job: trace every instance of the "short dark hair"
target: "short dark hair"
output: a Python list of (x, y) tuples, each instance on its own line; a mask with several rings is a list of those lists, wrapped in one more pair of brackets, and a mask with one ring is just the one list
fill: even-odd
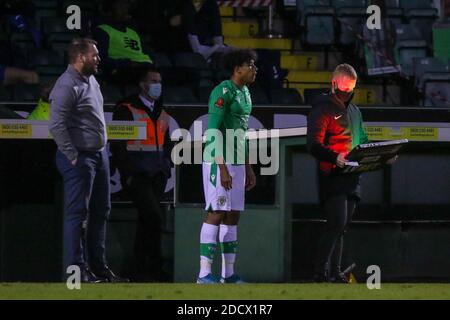
[(89, 50), (89, 46), (92, 45), (97, 45), (96, 41), (89, 38), (74, 38), (70, 44), (67, 51), (68, 53), (69, 63), (74, 63), (79, 54), (86, 54)]
[(357, 80), (357, 74), (355, 70), (351, 65), (344, 63), (345, 64), (341, 64), (336, 67), (334, 72), (333, 73), (333, 78), (339, 75), (342, 75), (346, 76), (351, 79), (356, 80)]
[(241, 66), (245, 63), (250, 63), (251, 60), (257, 61), (257, 55), (255, 51), (251, 49), (234, 49), (225, 54), (225, 55), (223, 59), (225, 69), (229, 71), (231, 74), (233, 73), (235, 68)]
[(145, 64), (145, 65), (137, 67), (136, 72), (137, 76), (138, 84), (143, 81), (145, 81), (147, 76), (149, 72), (160, 73), (156, 66), (153, 64)]

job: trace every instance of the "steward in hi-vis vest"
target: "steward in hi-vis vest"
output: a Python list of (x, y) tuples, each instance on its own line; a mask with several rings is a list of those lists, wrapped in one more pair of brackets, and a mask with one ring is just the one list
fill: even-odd
[(171, 150), (172, 146), (169, 135), (169, 115), (164, 111), (160, 98), (162, 91), (160, 73), (151, 67), (142, 71), (139, 77), (140, 93), (125, 99), (118, 103), (113, 115), (113, 120), (141, 121), (146, 123), (147, 135), (146, 140), (117, 141), (111, 142), (111, 147), (114, 163), (120, 171), (122, 187), (129, 190), (129, 194), (138, 212), (138, 218), (134, 249), (134, 257), (130, 277), (133, 281), (142, 282), (164, 282), (170, 280), (162, 268), (161, 239), (161, 217), (165, 216), (165, 208), (160, 205), (171, 170)]

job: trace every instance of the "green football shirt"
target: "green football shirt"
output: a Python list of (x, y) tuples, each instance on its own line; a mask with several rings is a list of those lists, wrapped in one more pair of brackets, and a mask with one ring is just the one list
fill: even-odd
[[(248, 124), (252, 107), (251, 97), (247, 85), (240, 88), (234, 84), (231, 80), (225, 80), (213, 89), (209, 99), (208, 124), (208, 130), (206, 134), (206, 143), (204, 156), (205, 162), (214, 162), (214, 157), (221, 156), (225, 159), (226, 163), (237, 165), (245, 164), (245, 160), (248, 152), (248, 147), (245, 134), (248, 129)], [(222, 139), (217, 136), (220, 131)]]

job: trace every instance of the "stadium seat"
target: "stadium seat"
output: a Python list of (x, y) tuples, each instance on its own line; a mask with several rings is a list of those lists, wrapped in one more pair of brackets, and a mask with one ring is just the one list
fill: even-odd
[(271, 103), (274, 105), (299, 105), (303, 104), (303, 100), (302, 100), (301, 96), (296, 89), (290, 88), (282, 88), (278, 89), (274, 89), (270, 91)]
[(258, 34), (259, 30), (258, 24), (255, 22), (236, 22), (232, 21), (230, 22), (222, 22), (222, 26), (223, 34), (224, 38), (226, 39), (230, 37), (252, 37)]
[(324, 93), (328, 92), (331, 90), (328, 88), (305, 88), (304, 91), (304, 100), (305, 104), (309, 105), (313, 105), (312, 104), (315, 100), (316, 99), (320, 98), (320, 95)]
[(67, 18), (65, 17), (43, 17), (41, 21), (41, 31), (45, 34), (47, 35), (53, 33), (66, 33), (71, 31), (66, 27)]
[(0, 85), (0, 100), (3, 101), (10, 101), (12, 97), (11, 96), (11, 92), (1, 84)]
[(141, 34), (143, 33), (139, 34), (140, 39), (143, 52), (147, 53), (150, 52), (151, 52), (153, 38), (148, 34)]
[(60, 65), (62, 66), (42, 65), (40, 66), (36, 66), (35, 71), (39, 74), (40, 78), (53, 78), (58, 77), (66, 70), (66, 66)]
[(32, 0), (33, 3), (37, 9), (57, 9), (59, 4), (59, 0)]
[(48, 35), (47, 39), (48, 47), (57, 52), (60, 56), (64, 57), (64, 60), (67, 60), (67, 49), (73, 38), (77, 37), (77, 33), (53, 33)]
[(53, 85), (57, 80), (62, 73), (62, 72), (57, 74), (41, 73), (37, 72), (39, 73), (39, 83), (42, 85), (50, 84)]
[(67, 8), (71, 5), (78, 5), (85, 16), (90, 16), (94, 14), (96, 12), (97, 8), (97, 2), (95, 1), (81, 0), (66, 0), (62, 2), (62, 4), (61, 9), (63, 14), (67, 14), (66, 13)]
[(236, 38), (230, 38), (232, 37), (226, 39), (226, 44), (232, 46), (239, 48), (267, 49), (271, 49), (278, 50), (287, 51), (292, 49), (292, 39), (286, 38), (274, 38), (270, 39), (264, 38), (242, 38), (244, 37)]
[[(124, 89), (124, 97), (128, 97), (132, 95), (139, 94), (140, 92), (140, 88), (136, 85), (127, 85)], [(164, 88), (163, 89), (164, 91)]]
[(400, 7), (404, 10), (406, 16), (411, 16), (415, 15), (420, 16), (432, 16), (437, 14), (437, 9), (432, 6), (432, 1), (428, 0), (399, 0)]
[(107, 85), (101, 85), (101, 91), (103, 96), (104, 102), (105, 103), (112, 103), (116, 104), (118, 102), (123, 98), (120, 88), (119, 88), (115, 86), (106, 84)]
[(297, 24), (301, 27), (305, 29), (302, 40), (308, 44), (313, 45), (330, 45), (335, 43), (336, 36), (335, 35), (335, 10), (331, 5), (329, 0), (320, 1), (308, 0), (303, 1), (299, 0), (297, 2)]
[(189, 104), (198, 103), (197, 99), (190, 88), (186, 87), (178, 86), (175, 87), (167, 86), (163, 88), (163, 97), (165, 105), (170, 104)]
[(58, 17), (58, 12), (57, 8), (36, 8), (35, 17), (35, 22), (37, 27), (40, 28), (42, 27), (42, 21), (47, 18), (53, 18)]
[(214, 72), (214, 78), (215, 82), (219, 83), (230, 78), (230, 72), (228, 70), (224, 69), (219, 69)]
[(356, 34), (361, 34), (364, 25), (367, 18), (366, 7), (367, 9), (366, 0), (332, 0), (332, 4), (335, 8), (340, 26), (340, 31), (339, 40), (340, 44), (345, 45), (350, 45), (354, 43), (356, 39)]
[(174, 66), (179, 67), (186, 67), (196, 69), (208, 69), (209, 67), (206, 61), (203, 57), (202, 55), (195, 53), (188, 52), (184, 52), (182, 53), (177, 53), (173, 55), (173, 58)]
[(402, 24), (396, 28), (397, 39), (396, 44), (396, 48), (398, 55), (398, 61), (400, 64), (403, 72), (408, 76), (413, 76), (413, 58), (421, 58), (427, 56), (428, 46), (427, 42), (423, 38), (419, 31), (413, 26), (409, 25)]
[(40, 96), (40, 86), (38, 85), (33, 85), (19, 84), (21, 85), (16, 85), (14, 88), (14, 99), (15, 101), (24, 102), (36, 102), (39, 100)]
[(25, 32), (13, 32), (10, 36), (10, 41), (11, 49), (13, 53), (12, 58), (14, 65), (23, 66), (27, 66), (28, 53), (37, 49), (30, 34)]
[(35, 51), (31, 53), (29, 53), (29, 65), (33, 67), (44, 66), (63, 66), (64, 64), (64, 58), (57, 52), (53, 50), (47, 50), (41, 49)]
[(212, 90), (214, 90), (213, 89), (212, 85), (211, 87), (199, 87), (198, 90), (198, 97), (199, 103), (206, 104), (209, 102), (209, 98)]
[[(163, 83), (163, 85), (173, 86), (177, 86), (192, 83), (192, 78), (194, 78), (195, 77), (191, 74), (190, 69), (186, 68), (164, 67), (158, 68), (158, 69), (161, 75)], [(198, 78), (195, 80), (198, 81)]]
[(432, 26), (438, 17), (437, 10), (431, 6), (431, 1), (427, 0), (401, 0), (399, 5), (403, 8), (405, 15), (409, 22), (417, 28), (427, 42), (430, 42), (432, 38)]
[(265, 91), (256, 83), (253, 84), (249, 86), (249, 90), (251, 95), (252, 104), (255, 105), (266, 105), (270, 104), (270, 103), (269, 99)]
[(402, 24), (403, 22), (404, 15), (403, 10), (399, 5), (399, 1), (397, 0), (385, 0), (387, 11), (388, 17), (390, 21), (392, 21), (395, 26)]
[(172, 59), (175, 67), (181, 71), (186, 70), (191, 76), (189, 80), (197, 82), (203, 78), (213, 79), (213, 73), (205, 59), (201, 55), (196, 53), (185, 52), (183, 53), (177, 53), (172, 56)]
[(450, 73), (450, 68), (448, 63), (439, 58), (433, 57), (427, 58), (413, 58), (413, 67), (416, 87), (418, 87), (419, 91), (423, 91), (425, 82), (435, 79), (439, 80), (441, 77), (441, 73)]
[(450, 109), (450, 73), (446, 75), (442, 74), (441, 76), (441, 80), (436, 79), (436, 76), (433, 81), (429, 81), (424, 84), (425, 90), (424, 88), (425, 94), (424, 105), (425, 107), (448, 108)]
[(163, 68), (172, 67), (172, 63), (167, 55), (163, 53), (155, 53), (153, 54), (152, 55), (152, 59), (153, 57), (155, 63), (158, 68)]
[(305, 42), (311, 45), (331, 45), (335, 43), (336, 36), (335, 25), (335, 13), (333, 7), (311, 7), (307, 9), (305, 18), (306, 22), (306, 27)]

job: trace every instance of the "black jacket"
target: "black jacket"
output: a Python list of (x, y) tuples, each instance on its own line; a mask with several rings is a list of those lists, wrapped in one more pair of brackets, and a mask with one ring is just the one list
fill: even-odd
[(314, 101), (311, 112), (308, 116), (307, 144), (309, 152), (320, 162), (320, 168), (322, 172), (329, 173), (335, 168), (336, 159), (339, 153), (348, 153), (356, 146), (362, 143), (366, 143), (368, 139), (363, 127), (361, 112), (358, 107), (351, 103), (351, 99), (347, 104), (342, 103), (333, 93), (326, 93)]

